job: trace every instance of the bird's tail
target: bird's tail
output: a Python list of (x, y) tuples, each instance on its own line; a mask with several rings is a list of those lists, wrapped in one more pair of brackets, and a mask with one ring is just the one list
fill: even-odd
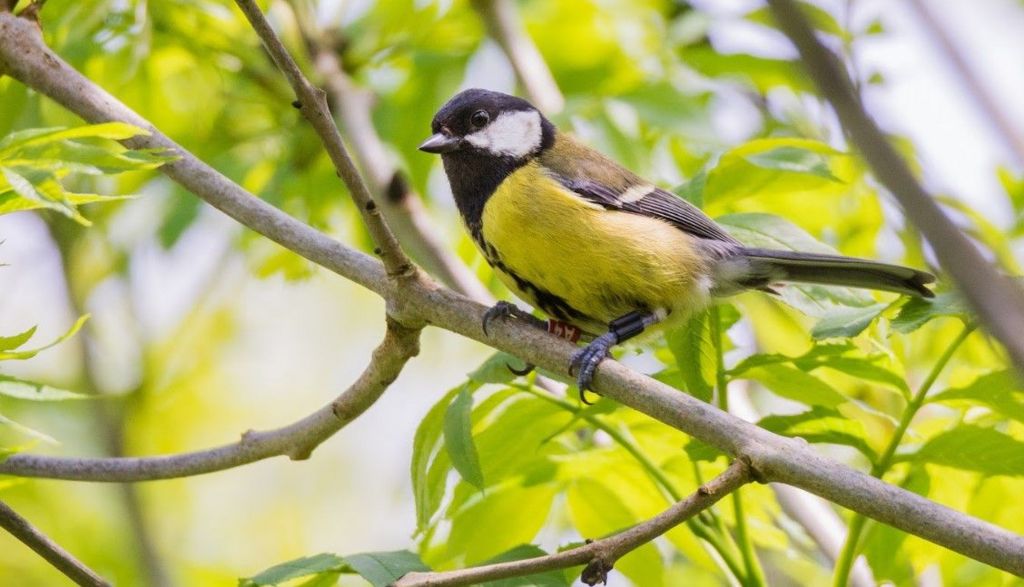
[(906, 267), (844, 256), (754, 248), (744, 248), (743, 253), (755, 273), (765, 275), (772, 281), (784, 281), (846, 286), (888, 291), (921, 297), (933, 297), (934, 293), (926, 285), (935, 281), (935, 277), (931, 274)]

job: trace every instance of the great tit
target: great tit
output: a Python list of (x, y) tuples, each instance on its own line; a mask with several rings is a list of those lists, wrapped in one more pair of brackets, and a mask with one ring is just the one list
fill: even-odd
[[(505, 286), (550, 316), (549, 329), (576, 341), (580, 331), (596, 337), (574, 355), (568, 371), (576, 373), (581, 399), (599, 364), (614, 347), (669, 317), (675, 321), (707, 306), (713, 299), (754, 288), (772, 292), (772, 284), (784, 282), (815, 283), (890, 291), (915, 296), (932, 297), (933, 275), (910, 268), (849, 257), (746, 247), (695, 206), (647, 181), (558, 129), (536, 108), (521, 98), (488, 90), (470, 89), (453, 96), (433, 117), (432, 134), (418, 149), (440, 155), (462, 220), (482, 254)], [(496, 317), (530, 316), (502, 301), (487, 313), (483, 326)]]

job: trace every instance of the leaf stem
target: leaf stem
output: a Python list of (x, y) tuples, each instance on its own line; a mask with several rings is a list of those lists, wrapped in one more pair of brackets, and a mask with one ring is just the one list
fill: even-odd
[[(746, 585), (761, 586), (766, 584), (765, 578), (751, 540), (747, 527), (741, 494), (738, 489), (732, 493), (731, 497), (735, 514), (736, 538), (746, 569)], [(716, 367), (716, 395), (719, 408), (728, 413), (728, 390), (727, 371), (725, 367), (723, 337), (720, 311), (717, 306), (712, 306), (709, 312), (709, 323), (712, 342), (715, 351)]]
[[(923, 381), (903, 412), (900, 420), (881, 457), (873, 464), (870, 474), (880, 479), (890, 468), (896, 453), (912, 421), (924, 403), (930, 390), (957, 350), (976, 328), (975, 324), (967, 322), (956, 338), (951, 341)], [(844, 544), (836, 564), (833, 580), (833, 587), (846, 587), (849, 575), (859, 550), (860, 536), (868, 519), (858, 512), (852, 518)]]
[[(604, 432), (633, 457), (672, 503), (680, 501), (682, 496), (671, 480), (664, 473), (634, 442), (619, 430), (592, 414), (587, 413), (575, 404), (557, 396), (540, 391), (530, 385), (512, 383), (510, 386), (549, 402), (581, 418), (594, 427)], [(738, 581), (743, 584), (746, 573), (737, 559), (741, 554), (729, 534), (720, 535), (715, 532), (716, 528), (702, 523), (694, 518), (685, 522), (691, 531), (700, 539), (705, 541), (720, 558), (722, 562)]]

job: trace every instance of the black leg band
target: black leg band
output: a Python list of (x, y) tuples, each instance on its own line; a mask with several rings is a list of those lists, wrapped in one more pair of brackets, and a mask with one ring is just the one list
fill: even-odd
[(583, 403), (589, 404), (585, 397), (585, 392), (589, 387), (597, 367), (608, 354), (611, 348), (642, 333), (646, 328), (658, 322), (663, 318), (662, 314), (645, 311), (633, 311), (616, 319), (609, 323), (609, 332), (599, 336), (573, 356), (570, 366), (570, 375), (576, 374), (580, 397)]

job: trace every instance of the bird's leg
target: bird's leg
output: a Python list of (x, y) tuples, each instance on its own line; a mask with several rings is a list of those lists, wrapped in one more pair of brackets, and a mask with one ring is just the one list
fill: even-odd
[(576, 352), (571, 360), (569, 372), (571, 376), (576, 371), (577, 381), (581, 401), (586, 404), (591, 404), (585, 397), (585, 392), (589, 387), (597, 367), (603, 359), (607, 357), (610, 350), (614, 345), (621, 343), (640, 334), (648, 327), (660, 321), (666, 315), (662, 312), (634, 311), (616, 319), (609, 323), (609, 331), (597, 337), (585, 347)]
[[(544, 329), (548, 329), (548, 323), (535, 317), (531, 314), (520, 309), (512, 303), (505, 301), (499, 301), (485, 313), (482, 322), (482, 328), (485, 335), (489, 335), (488, 330), (488, 325), (495, 319), (503, 319), (514, 318), (522, 320), (535, 327)], [(536, 368), (532, 363), (526, 362), (523, 368), (519, 369), (507, 364), (506, 367), (514, 374), (518, 376), (526, 376)]]

